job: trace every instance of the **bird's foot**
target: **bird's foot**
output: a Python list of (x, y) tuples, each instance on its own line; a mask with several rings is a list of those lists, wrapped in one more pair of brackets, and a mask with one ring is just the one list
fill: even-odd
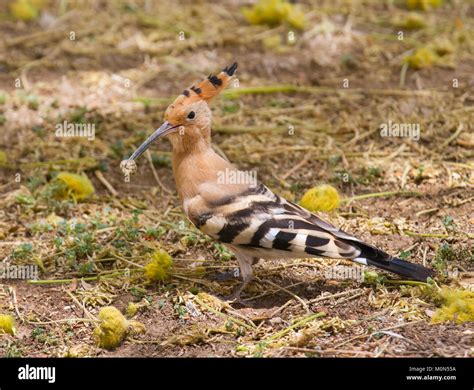
[(230, 304), (237, 304), (243, 307), (248, 308), (253, 308), (253, 304), (247, 301), (245, 301), (239, 296), (241, 295), (236, 296), (235, 294), (231, 294), (231, 295), (225, 298), (225, 301)]
[(220, 282), (224, 282), (235, 279), (236, 277), (235, 272), (233, 271), (230, 271), (226, 272), (218, 272), (209, 276), (210, 280)]
[(252, 304), (243, 300), (242, 299), (240, 295), (250, 281), (251, 280), (247, 280), (245, 281), (244, 281), (238, 286), (237, 287), (231, 295), (226, 298), (226, 300), (230, 303), (237, 303), (245, 307), (252, 307)]

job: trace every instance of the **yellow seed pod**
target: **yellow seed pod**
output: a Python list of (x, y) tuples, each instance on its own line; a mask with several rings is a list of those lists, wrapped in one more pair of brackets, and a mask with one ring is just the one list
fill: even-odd
[(273, 27), (285, 23), (297, 29), (303, 29), (305, 24), (305, 15), (300, 9), (287, 1), (283, 0), (260, 0), (252, 7), (240, 10), (249, 23), (257, 25), (267, 25)]
[(27, 0), (17, 0), (9, 5), (11, 15), (17, 20), (26, 21), (30, 21), (36, 19), (38, 16), (38, 9)]
[(146, 333), (146, 328), (144, 324), (138, 321), (133, 320), (129, 321), (128, 332), (128, 334), (131, 336), (135, 336), (140, 335)]
[(12, 334), (10, 335), (15, 335), (16, 333), (15, 323), (13, 318), (11, 315), (7, 315), (3, 314), (5, 315), (0, 315), (0, 334), (3, 333)]
[(427, 24), (425, 19), (427, 19), (425, 17), (417, 13), (410, 13), (410, 14), (401, 19), (396, 19), (393, 24), (397, 27), (402, 28), (408, 30), (415, 30), (424, 28)]
[(63, 185), (57, 190), (55, 195), (59, 198), (64, 200), (69, 198), (76, 201), (80, 201), (86, 199), (92, 195), (95, 191), (93, 186), (91, 182), (86, 175), (82, 175), (65, 172), (60, 172), (56, 177), (56, 181)]
[(474, 292), (457, 289), (443, 288), (439, 293), (442, 300), (443, 304), (434, 314), (432, 318), (433, 323), (453, 322), (460, 324), (467, 322), (474, 322)]
[(416, 9), (420, 10), (427, 11), (431, 9), (436, 8), (442, 5), (443, 1), (444, 0), (406, 0), (406, 4), (408, 9), (412, 10)]
[(340, 202), (340, 197), (337, 190), (333, 187), (329, 185), (320, 185), (309, 190), (305, 193), (300, 201), (300, 205), (308, 210), (312, 212), (321, 211), (329, 212), (335, 209), (339, 206)]
[(133, 302), (129, 302), (128, 307), (127, 305), (126, 313), (129, 318), (133, 317), (138, 313), (140, 306), (137, 304)]
[(432, 50), (428, 48), (421, 48), (411, 55), (404, 58), (404, 62), (406, 62), (411, 68), (416, 69), (430, 68), (437, 63), (439, 58), (436, 53)]
[(5, 165), (6, 165), (8, 161), (7, 154), (3, 151), (0, 150), (0, 166)]
[(108, 306), (101, 309), (99, 313), (99, 325), (95, 328), (94, 333), (98, 346), (110, 350), (115, 348), (121, 344), (126, 335), (129, 324), (127, 320), (119, 310), (112, 306)]
[(169, 271), (171, 270), (173, 263), (171, 256), (162, 249), (155, 251), (151, 254), (151, 260), (144, 268), (144, 273), (146, 278), (151, 282), (163, 281), (169, 277)]

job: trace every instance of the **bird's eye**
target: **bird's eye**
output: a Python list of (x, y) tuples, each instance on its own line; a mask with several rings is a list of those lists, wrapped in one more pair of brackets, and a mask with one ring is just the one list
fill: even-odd
[(196, 112), (193, 111), (189, 112), (189, 113), (187, 117), (189, 119), (194, 119), (196, 114), (194, 113)]

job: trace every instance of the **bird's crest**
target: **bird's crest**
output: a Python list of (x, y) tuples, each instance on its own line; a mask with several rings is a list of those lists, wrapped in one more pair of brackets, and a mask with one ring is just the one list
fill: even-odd
[(231, 66), (224, 68), (218, 75), (210, 75), (205, 79), (197, 84), (192, 86), (184, 91), (173, 103), (175, 105), (187, 105), (196, 101), (201, 100), (208, 102), (228, 86), (234, 75), (238, 65), (237, 63), (233, 63)]

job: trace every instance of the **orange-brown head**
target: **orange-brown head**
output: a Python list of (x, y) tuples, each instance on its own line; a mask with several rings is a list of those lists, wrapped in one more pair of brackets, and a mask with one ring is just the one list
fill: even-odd
[(168, 136), (173, 146), (174, 151), (179, 152), (187, 152), (193, 149), (202, 147), (210, 144), (210, 131), (212, 116), (211, 111), (208, 105), (211, 99), (217, 95), (228, 86), (237, 68), (237, 62), (229, 67), (224, 68), (218, 75), (210, 75), (206, 79), (184, 91), (166, 110), (164, 117), (165, 121), (133, 154), (129, 159), (133, 160), (139, 157), (153, 142), (162, 137)]

